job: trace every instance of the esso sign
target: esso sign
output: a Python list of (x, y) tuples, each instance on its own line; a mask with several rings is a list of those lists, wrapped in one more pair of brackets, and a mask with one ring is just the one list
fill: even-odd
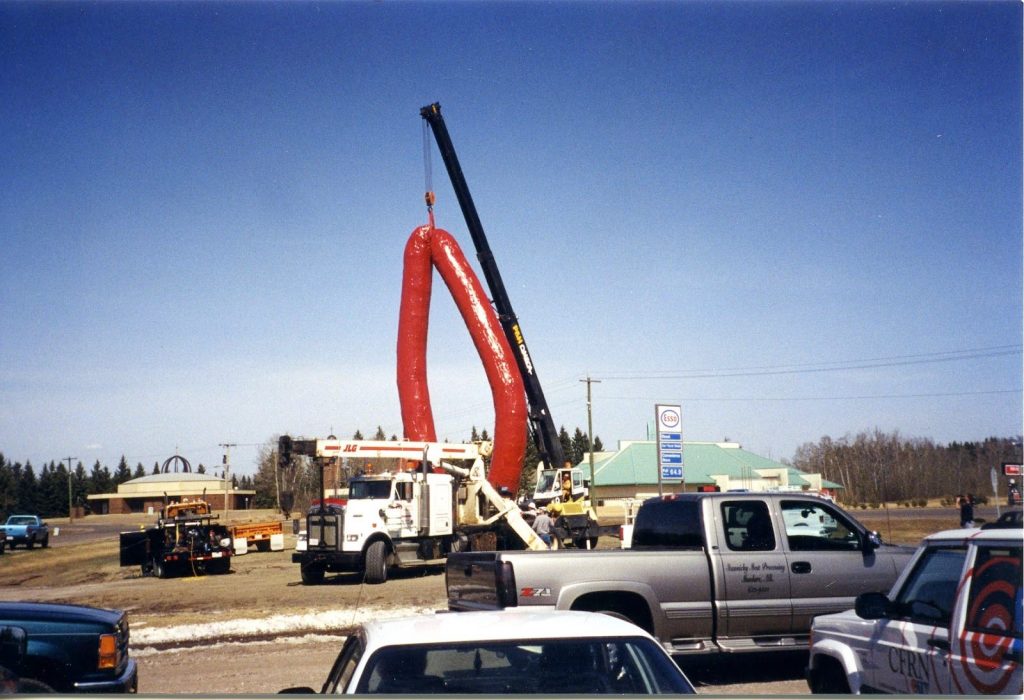
[(680, 419), (679, 415), (674, 409), (666, 409), (662, 411), (660, 420), (663, 426), (670, 429), (678, 427)]
[(655, 408), (657, 427), (658, 432), (680, 433), (681, 424), (681, 407), (678, 405), (670, 405), (658, 404)]

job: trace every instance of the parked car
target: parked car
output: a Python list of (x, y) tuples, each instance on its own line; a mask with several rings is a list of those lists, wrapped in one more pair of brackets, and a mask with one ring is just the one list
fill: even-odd
[(994, 521), (981, 526), (982, 530), (995, 529), (1019, 529), (1024, 528), (1024, 511), (1016, 510), (1003, 513)]
[(76, 605), (32, 603), (28, 602), (0, 602), (0, 628), (21, 629), (27, 636), (27, 645), (19, 661), (18, 677), (36, 680), (50, 686), (59, 693), (134, 693), (137, 689), (137, 668), (135, 660), (129, 657), (129, 624), (125, 612)]
[(49, 531), (47, 524), (37, 515), (11, 515), (7, 520), (3, 528), (6, 542), (12, 549), (19, 543), (30, 549), (39, 544), (43, 547), (48, 547)]
[[(548, 695), (617, 694), (694, 694), (692, 685), (653, 637), (631, 623), (602, 613), (490, 611), (453, 614), (443, 613), (367, 623), (347, 638), (320, 692), (354, 694), (544, 694)], [(305, 687), (280, 691), (287, 693), (312, 693), (314, 689)]]
[(1002, 530), (958, 530), (940, 532), (925, 538), (912, 561), (888, 595), (877, 592), (859, 595), (854, 610), (814, 619), (807, 677), (812, 692), (835, 693), (1014, 694), (1022, 694), (1022, 631), (1021, 566), (1022, 540), (1019, 533)]

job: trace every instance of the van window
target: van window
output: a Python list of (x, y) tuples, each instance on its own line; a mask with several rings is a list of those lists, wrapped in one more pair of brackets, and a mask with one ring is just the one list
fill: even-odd
[(977, 552), (969, 596), (965, 626), (968, 631), (1007, 637), (1021, 637), (1021, 607), (1020, 602), (1022, 573), (1021, 568), (1022, 549), (1018, 547), (1000, 547), (980, 546)]

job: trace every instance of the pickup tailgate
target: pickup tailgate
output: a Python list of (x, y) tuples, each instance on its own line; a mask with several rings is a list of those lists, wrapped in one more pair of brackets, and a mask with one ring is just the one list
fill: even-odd
[(500, 552), (471, 552), (450, 554), (446, 563), (446, 581), (449, 608), (453, 610), (471, 610), (500, 609), (517, 605), (515, 580), (511, 564), (502, 561)]

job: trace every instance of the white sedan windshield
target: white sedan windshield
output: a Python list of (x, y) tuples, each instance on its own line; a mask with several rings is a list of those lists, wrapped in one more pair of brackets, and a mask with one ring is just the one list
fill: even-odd
[(592, 639), (492, 642), (386, 647), (373, 654), (361, 676), (357, 693), (422, 694), (552, 694), (556, 695), (690, 693), (694, 690), (668, 657), (650, 640), (641, 638), (610, 640)]

